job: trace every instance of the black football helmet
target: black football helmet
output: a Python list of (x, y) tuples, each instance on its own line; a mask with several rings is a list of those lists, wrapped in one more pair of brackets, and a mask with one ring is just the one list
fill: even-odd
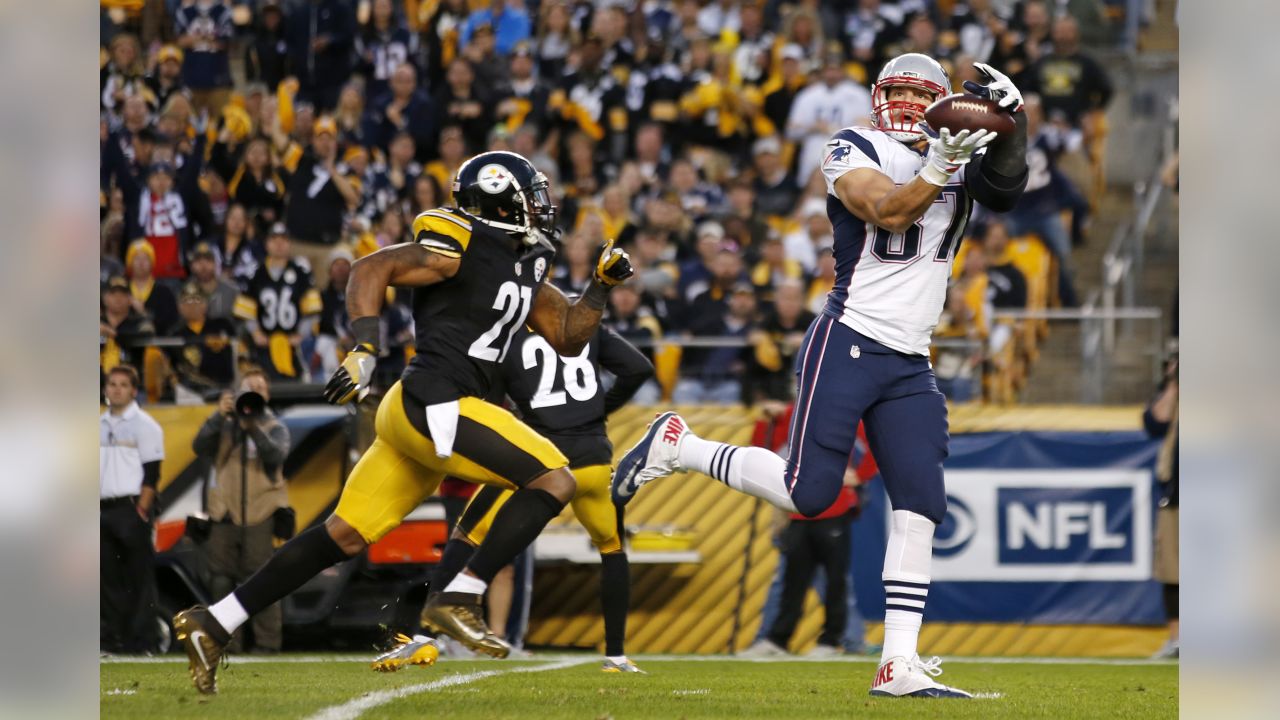
[(457, 172), (453, 185), (453, 195), (457, 207), (489, 226), (520, 236), (527, 244), (535, 244), (541, 236), (554, 237), (558, 208), (551, 202), (548, 179), (526, 159), (517, 153), (502, 151), (492, 151), (473, 156), (464, 162)]

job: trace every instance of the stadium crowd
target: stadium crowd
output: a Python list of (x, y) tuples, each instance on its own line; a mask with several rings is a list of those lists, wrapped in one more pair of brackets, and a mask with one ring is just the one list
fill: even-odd
[[(1064, 161), (1098, 165), (1110, 87), (1104, 68), (1080, 47), (1082, 37), (1106, 37), (1111, 2), (1100, 0), (769, 0), (360, 0), (101, 0), (101, 370), (126, 363), (139, 367), (149, 401), (206, 402), (233, 383), (239, 361), (264, 367), (274, 382), (325, 380), (352, 342), (343, 299), (352, 261), (379, 248), (406, 241), (415, 214), (450, 201), (452, 174), (466, 156), (487, 149), (510, 149), (527, 157), (550, 177), (564, 234), (554, 281), (569, 292), (584, 288), (596, 250), (609, 237), (630, 250), (637, 278), (611, 296), (608, 321), (655, 360), (660, 376), (637, 401), (745, 402), (792, 397), (791, 358), (836, 276), (823, 180), (817, 168), (825, 141), (838, 127), (871, 122), (869, 86), (884, 60), (906, 50), (928, 53), (948, 66), (955, 88), (975, 76), (972, 61), (988, 62), (1008, 73), (1027, 96), (1032, 143), (1028, 192), (1008, 216), (976, 215), (957, 259), (935, 359), (940, 386), (955, 400), (1011, 397), (1044, 329), (1034, 321), (994, 320), (993, 311), (1075, 304), (1068, 257), (1085, 236), (1090, 194), (1059, 168)], [(413, 324), (404, 292), (385, 305), (379, 376), (389, 386), (413, 351)]]

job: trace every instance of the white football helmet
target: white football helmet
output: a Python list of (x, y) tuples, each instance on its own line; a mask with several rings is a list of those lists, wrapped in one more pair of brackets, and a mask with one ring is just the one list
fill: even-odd
[[(895, 139), (910, 144), (924, 138), (924, 133), (917, 128), (917, 122), (922, 121), (924, 109), (933, 101), (951, 92), (951, 84), (947, 72), (937, 61), (925, 55), (917, 53), (907, 53), (894, 58), (885, 64), (872, 88), (873, 122), (875, 126)], [(932, 94), (930, 102), (923, 105), (904, 101), (889, 101), (888, 88), (904, 85), (920, 88)], [(903, 110), (913, 111), (910, 119), (903, 117)]]

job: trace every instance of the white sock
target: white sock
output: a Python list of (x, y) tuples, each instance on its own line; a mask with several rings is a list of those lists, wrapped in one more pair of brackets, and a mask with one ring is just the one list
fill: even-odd
[(620, 656), (606, 656), (607, 660), (615, 664), (624, 664), (628, 662), (626, 655)]
[(459, 592), (471, 594), (483, 594), (487, 588), (487, 583), (473, 576), (466, 573), (458, 573), (452, 581), (445, 587), (444, 592)]
[(885, 632), (881, 663), (895, 657), (911, 658), (917, 654), (918, 639), (929, 588), (933, 538), (935, 524), (924, 516), (906, 510), (894, 510), (882, 577), (886, 593)]
[(222, 627), (229, 633), (233, 633), (248, 620), (249, 615), (235, 595), (231, 593), (210, 607), (209, 611)]
[(715, 441), (705, 440), (690, 433), (681, 440), (678, 461), (683, 469), (702, 472), (738, 491), (760, 498), (785, 511), (797, 512), (785, 483), (786, 461), (775, 453), (763, 448), (735, 446)]

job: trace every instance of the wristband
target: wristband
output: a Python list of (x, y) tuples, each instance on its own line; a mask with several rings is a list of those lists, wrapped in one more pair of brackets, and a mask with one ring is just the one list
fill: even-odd
[(356, 345), (367, 345), (373, 349), (376, 355), (380, 337), (380, 329), (379, 318), (375, 316), (353, 319), (350, 324)]
[(611, 288), (597, 280), (593, 280), (583, 294), (581, 299), (589, 308), (599, 311), (603, 311), (606, 306), (608, 298)]

